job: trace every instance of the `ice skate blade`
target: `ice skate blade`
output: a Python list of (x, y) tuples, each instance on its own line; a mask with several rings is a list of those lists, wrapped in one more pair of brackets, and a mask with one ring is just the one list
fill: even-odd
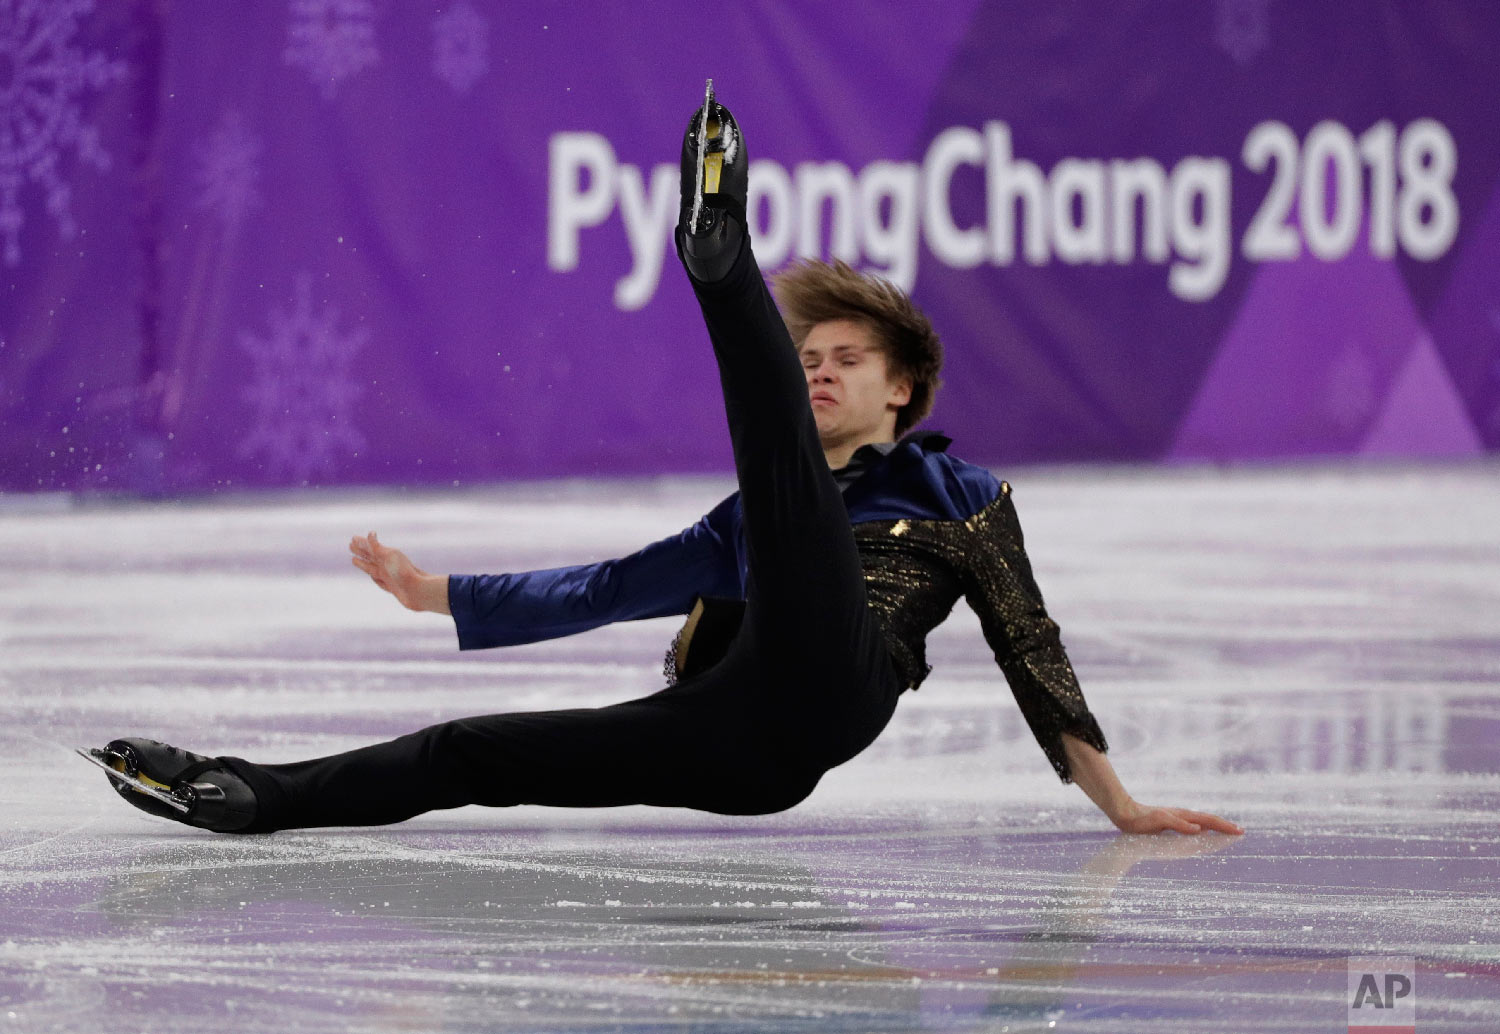
[(700, 229), (705, 187), (706, 164), (705, 159), (709, 138), (709, 121), (714, 109), (713, 78), (707, 78), (705, 88), (705, 98), (697, 134), (697, 145), (696, 180), (693, 204), (688, 228), (690, 232)]
[(171, 792), (115, 769), (104, 758), (113, 756), (102, 750), (95, 748), (87, 750), (75, 748), (75, 752), (86, 760), (105, 771), (112, 780), (125, 785), (136, 791), (159, 800), (175, 810), (185, 814), (190, 810), (190, 804)]

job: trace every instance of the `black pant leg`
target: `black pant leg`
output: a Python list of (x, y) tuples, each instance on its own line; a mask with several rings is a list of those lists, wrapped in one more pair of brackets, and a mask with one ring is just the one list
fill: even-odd
[(688, 276), (703, 314), (717, 362), (741, 498), (749, 563), (758, 591), (795, 605), (809, 576), (863, 599), (863, 579), (853, 535), (841, 494), (824, 457), (810, 403), (806, 380), (797, 353), (746, 240), (733, 267), (723, 280), (707, 284)]
[(318, 759), (285, 764), (256, 765), (238, 758), (224, 759), (255, 790), (260, 812), (249, 832), (338, 825), (378, 825), (399, 822), (428, 811), (474, 804), (498, 807), (531, 804), (564, 807), (609, 807), (636, 804), (691, 808), (728, 814), (761, 814), (789, 808), (809, 794), (822, 772), (766, 743), (745, 703), (752, 698), (738, 670), (723, 667), (650, 696), (609, 706), (480, 716), (441, 723), (393, 740)]
[(832, 722), (837, 728), (809, 737), (808, 749), (821, 749), (815, 737), (822, 734), (835, 764), (863, 748), (888, 720), (900, 691), (877, 620), (867, 607), (863, 572), (844, 501), (822, 451), (802, 366), (786, 327), (764, 281), (747, 238), (733, 267), (723, 280), (705, 284), (688, 275), (702, 311), (718, 364), (741, 498), (750, 581), (743, 633), (755, 638), (756, 652), (781, 665), (763, 692), (812, 721)]

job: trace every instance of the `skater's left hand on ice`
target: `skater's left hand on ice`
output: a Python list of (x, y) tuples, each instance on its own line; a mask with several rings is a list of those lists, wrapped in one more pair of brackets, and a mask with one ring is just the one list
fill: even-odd
[(1241, 834), (1245, 831), (1235, 823), (1214, 814), (1182, 808), (1143, 805), (1131, 799), (1122, 810), (1110, 818), (1118, 828), (1127, 833), (1158, 833), (1170, 830), (1185, 834), (1194, 834), (1210, 829), (1229, 834)]
[(1127, 833), (1157, 833), (1172, 830), (1185, 834), (1196, 834), (1208, 828), (1230, 834), (1240, 834), (1245, 831), (1233, 822), (1213, 814), (1181, 808), (1148, 806), (1136, 802), (1125, 790), (1106, 755), (1084, 740), (1070, 733), (1061, 733), (1061, 739), (1073, 780), (1119, 829)]
[(399, 550), (380, 543), (375, 532), (371, 531), (367, 536), (354, 536), (349, 545), (353, 565), (368, 574), (379, 587), (390, 593), (404, 606), (411, 610), (450, 614), (447, 592), (447, 576), (430, 574), (417, 567)]

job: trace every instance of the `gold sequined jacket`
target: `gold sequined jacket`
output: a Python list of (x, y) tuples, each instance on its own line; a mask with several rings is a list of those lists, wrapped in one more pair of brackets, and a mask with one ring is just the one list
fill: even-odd
[(869, 605), (880, 616), (894, 665), (906, 684), (914, 691), (932, 670), (925, 657), (925, 636), (947, 617), (961, 595), (980, 619), (982, 630), (1032, 732), (1062, 781), (1071, 782), (1071, 771), (1059, 736), (1068, 731), (1103, 753), (1109, 746), (1088, 708), (1055, 623), (1049, 616), (1034, 578), (1008, 483), (1001, 482), (1001, 494), (989, 505), (964, 521), (907, 519), (864, 522), (853, 525), (866, 580)]

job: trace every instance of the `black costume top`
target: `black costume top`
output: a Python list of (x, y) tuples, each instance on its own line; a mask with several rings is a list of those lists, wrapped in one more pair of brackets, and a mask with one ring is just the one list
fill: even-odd
[[(1073, 781), (1060, 736), (1067, 731), (1105, 753), (1109, 745), (1088, 707), (1031, 570), (1009, 484), (945, 452), (949, 439), (936, 432), (914, 432), (891, 448), (861, 447), (849, 466), (834, 473), (844, 495), (866, 579), (868, 604), (881, 621), (893, 664), (905, 687), (916, 690), (931, 670), (925, 655), (925, 636), (947, 617), (961, 595), (968, 601), (1032, 732), (1063, 782)], [(719, 661), (735, 633), (746, 597), (743, 539), (736, 492), (692, 527), (626, 557), (594, 564), (500, 575), (453, 575), (448, 597), (464, 650), (564, 636), (613, 621), (687, 613), (690, 617), (667, 654), (666, 673), (674, 682)]]

